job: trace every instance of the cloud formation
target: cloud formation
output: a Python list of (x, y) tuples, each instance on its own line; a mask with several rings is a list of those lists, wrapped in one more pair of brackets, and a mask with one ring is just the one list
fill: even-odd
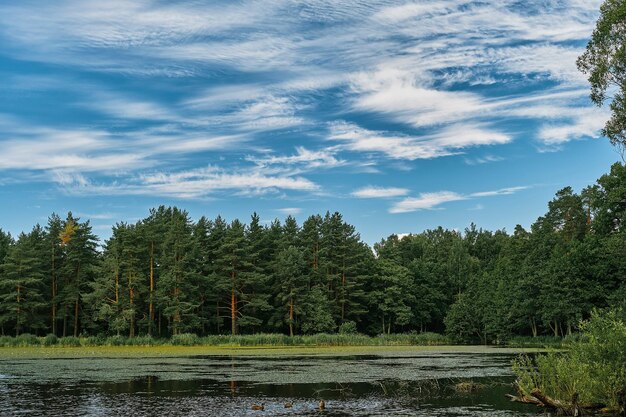
[(508, 195), (530, 188), (529, 186), (516, 186), (490, 191), (478, 192), (467, 194), (461, 194), (456, 192), (446, 191), (424, 193), (420, 193), (418, 197), (408, 197), (394, 204), (388, 211), (394, 214), (412, 212), (420, 210), (430, 210), (435, 209), (446, 203), (458, 201), (497, 196)]
[(367, 186), (354, 191), (350, 195), (360, 198), (387, 198), (403, 196), (409, 193), (410, 190), (405, 188), (391, 187), (383, 187)]
[[(221, 4), (205, 1), (164, 2), (155, 0), (122, 1), (62, 0), (56, 2), (34, 1), (0, 3), (0, 74), (6, 81), (0, 88), (0, 96), (7, 98), (0, 111), (0, 170), (8, 180), (47, 181), (74, 195), (145, 195), (177, 198), (238, 197), (274, 193), (296, 199), (334, 193), (346, 195), (336, 183), (347, 183), (353, 198), (406, 198), (392, 207), (394, 213), (435, 208), (449, 202), (486, 197), (466, 190), (425, 193), (412, 198), (406, 186), (393, 186), (398, 172), (408, 175), (426, 166), (444, 172), (453, 162), (468, 168), (495, 166), (521, 148), (535, 152), (562, 150), (571, 142), (597, 136), (608, 114), (605, 110), (590, 107), (586, 82), (574, 65), (593, 27), (601, 0), (492, 1), (448, 0), (404, 1), (310, 1), (266, 0)], [(519, 189), (505, 189), (485, 193), (508, 194)]]

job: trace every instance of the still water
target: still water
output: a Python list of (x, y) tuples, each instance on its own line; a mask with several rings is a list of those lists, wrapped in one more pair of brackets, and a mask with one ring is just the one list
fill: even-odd
[[(389, 353), (382, 350), (376, 354), (341, 356), (205, 356), (154, 358), (13, 359), (0, 361), (0, 416), (9, 416), (241, 416), (537, 416), (535, 407), (509, 402), (503, 394), (513, 392), (510, 365), (514, 355), (493, 350), (482, 352), (450, 352), (442, 351)], [(456, 393), (454, 384), (469, 380), (483, 384), (485, 388), (473, 393)], [(324, 399), (327, 408), (322, 412), (318, 409), (319, 399)], [(253, 404), (265, 406), (263, 411), (251, 410)], [(293, 403), (292, 408), (285, 408), (285, 403)]]

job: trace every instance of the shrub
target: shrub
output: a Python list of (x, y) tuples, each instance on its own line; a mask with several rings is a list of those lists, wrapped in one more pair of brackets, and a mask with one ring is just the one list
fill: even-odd
[(618, 406), (618, 398), (626, 387), (626, 319), (626, 312), (622, 308), (601, 312), (593, 312), (590, 320), (581, 324), (582, 334), (579, 339), (571, 342), (569, 350), (563, 353), (555, 352), (537, 356), (534, 360), (526, 356), (519, 357), (513, 364), (513, 369), (518, 378), (518, 389), (525, 395), (530, 395), (533, 389), (537, 388), (550, 397), (567, 401), (574, 393), (578, 394), (580, 403), (598, 403), (613, 407)]
[(157, 344), (157, 341), (150, 336), (148, 335), (142, 335), (144, 336), (139, 336), (132, 338), (127, 339), (127, 343), (131, 345), (144, 346), (151, 346)]
[(34, 335), (26, 333), (25, 333), (16, 337), (16, 342), (15, 346), (35, 346), (40, 345), (39, 339)]
[(104, 342), (104, 338), (100, 336), (90, 336), (86, 337), (81, 337), (81, 345), (84, 346), (101, 346)]
[(126, 342), (126, 338), (123, 336), (119, 335), (115, 335), (115, 336), (108, 337), (106, 341), (106, 344), (112, 346), (122, 346), (127, 344)]
[(57, 344), (59, 339), (58, 338), (55, 334), (49, 334), (44, 337), (43, 342), (42, 344), (45, 346), (52, 346)]
[(0, 336), (0, 346), (5, 347), (15, 346), (14, 345), (14, 338), (9, 336)]
[(339, 326), (339, 334), (356, 334), (358, 333), (356, 323), (353, 321), (346, 321)]
[(80, 339), (78, 337), (70, 336), (66, 336), (68, 337), (63, 337), (58, 340), (58, 344), (62, 346), (69, 347), (77, 347), (81, 345)]
[(196, 334), (190, 333), (183, 333), (172, 336), (170, 342), (172, 345), (187, 346), (199, 345), (201, 340)]

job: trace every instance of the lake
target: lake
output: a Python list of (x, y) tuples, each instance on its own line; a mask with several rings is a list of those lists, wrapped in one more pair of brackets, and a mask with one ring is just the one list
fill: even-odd
[[(0, 357), (0, 416), (35, 416), (320, 416), (536, 416), (538, 411), (533, 406), (511, 403), (505, 397), (505, 393), (513, 393), (510, 364), (515, 355), (512, 351), (486, 348), (467, 349), (455, 348), (422, 350), (417, 348), (390, 349), (382, 347), (359, 352), (298, 353), (280, 354), (257, 352), (253, 355), (242, 354), (147, 357), (58, 357)], [(485, 385), (479, 392), (459, 393), (454, 390), (456, 383), (469, 380)], [(326, 401), (326, 408), (323, 413), (318, 410), (319, 399)], [(252, 404), (264, 405), (264, 411), (252, 411)], [(293, 403), (292, 408), (285, 408), (285, 403)]]

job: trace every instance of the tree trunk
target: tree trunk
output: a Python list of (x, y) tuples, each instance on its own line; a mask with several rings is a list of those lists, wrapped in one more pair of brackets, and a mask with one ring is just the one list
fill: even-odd
[(341, 311), (341, 322), (343, 323), (345, 319), (345, 313), (346, 293), (346, 275), (344, 270), (342, 273), (342, 290)]
[(78, 295), (75, 301), (74, 322), (74, 337), (78, 337), (78, 326), (79, 320), (78, 322), (79, 303), (79, 298)]
[(236, 334), (236, 297), (234, 285), (231, 290), (231, 334), (234, 335)]
[(64, 308), (63, 328), (63, 337), (66, 337), (67, 333), (67, 324), (68, 316), (67, 309), (67, 305), (65, 305)]
[(172, 319), (172, 326), (173, 334), (179, 334), (179, 324), (181, 320), (180, 314), (179, 299), (179, 294), (180, 290), (177, 286), (174, 290), (174, 297), (176, 305), (176, 309), (174, 313), (174, 315)]
[(129, 337), (132, 337), (131, 338), (135, 336), (135, 322), (134, 301), (134, 289), (131, 287), (129, 290), (130, 306), (131, 310), (130, 321), (130, 326)]
[(538, 333), (537, 325), (535, 319), (533, 318), (531, 318), (531, 329), (533, 337), (537, 337)]
[(148, 335), (152, 335), (152, 328), (154, 324), (154, 307), (153, 303), (154, 293), (154, 242), (151, 242), (150, 263), (150, 283), (149, 306), (149, 318)]
[(216, 321), (217, 333), (219, 336), (220, 332), (220, 316), (219, 305), (219, 301), (217, 301), (216, 304)]
[(80, 263), (76, 268), (76, 290), (77, 292), (75, 301), (74, 324), (74, 337), (78, 337), (78, 313), (79, 309), (80, 287)]
[(116, 267), (115, 276), (115, 304), (118, 305), (119, 301), (119, 267)]
[(55, 263), (55, 256), (54, 243), (52, 248), (51, 271), (51, 275), (52, 281), (51, 285), (52, 293), (52, 301), (51, 322), (52, 333), (56, 335), (57, 331), (56, 326), (56, 311), (57, 307), (56, 302), (56, 288)]
[(294, 313), (294, 309), (293, 296), (290, 300), (289, 319), (289, 324), (290, 336), (292, 337), (294, 336), (293, 329)]
[(21, 311), (20, 307), (21, 297), (21, 286), (17, 284), (17, 299), (16, 320), (16, 337), (19, 336), (20, 330), (20, 319)]
[(550, 327), (553, 332), (555, 337), (558, 337), (559, 335), (559, 324), (557, 320), (555, 319), (553, 323), (555, 325), (550, 324)]

